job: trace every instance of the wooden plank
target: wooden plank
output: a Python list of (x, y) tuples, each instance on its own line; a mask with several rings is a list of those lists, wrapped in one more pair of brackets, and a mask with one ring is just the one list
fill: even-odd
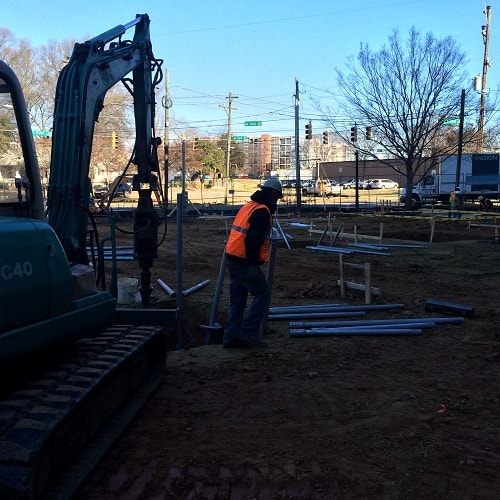
[[(345, 287), (353, 289), (362, 291), (366, 291), (366, 286), (363, 284), (354, 282), (346, 281), (344, 282), (345, 286)], [(371, 293), (375, 295), (380, 296), (381, 292), (380, 288), (375, 287), (371, 287)], [(337, 280), (338, 285), (341, 286), (341, 280)]]

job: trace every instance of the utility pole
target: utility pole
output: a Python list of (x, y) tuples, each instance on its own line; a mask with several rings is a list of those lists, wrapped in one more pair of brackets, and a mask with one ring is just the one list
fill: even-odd
[(359, 151), (357, 147), (356, 146), (355, 153), (355, 204), (356, 212), (359, 212)]
[(358, 140), (358, 133), (357, 122), (351, 128), (351, 142), (355, 149), (354, 154), (355, 152), (355, 203), (356, 211), (359, 212), (359, 150), (357, 142)]
[(459, 128), (457, 158), (457, 166), (455, 184), (456, 186), (460, 186), (460, 179), (462, 158), (463, 142), (463, 133), (465, 110), (465, 89), (462, 89), (461, 94), (461, 100), (460, 117)]
[(169, 109), (172, 104), (169, 94), (169, 72), (167, 68), (165, 71), (165, 94), (163, 103), (164, 111), (164, 132), (163, 143), (164, 157), (163, 161), (164, 165), (164, 202), (168, 207), (168, 178), (169, 134)]
[(230, 91), (227, 97), (228, 101), (228, 105), (220, 105), (220, 107), (227, 108), (228, 122), (227, 131), (226, 154), (225, 184), (225, 193), (224, 204), (228, 204), (228, 186), (229, 182), (230, 162), (231, 136), (231, 124), (232, 110), (238, 108), (233, 108), (233, 99), (238, 98), (238, 95), (233, 95)]
[(298, 79), (296, 76), (295, 81), (295, 90), (294, 103), (295, 109), (295, 151), (296, 173), (296, 190), (297, 210), (297, 214), (300, 218), (301, 210), (301, 190), (300, 167), (300, 152), (299, 121), (299, 88)]
[(484, 53), (482, 75), (480, 101), (480, 111), (478, 127), (478, 153), (483, 153), (484, 137), (485, 104), (486, 95), (487, 71), (490, 64), (488, 53), (489, 51), (490, 17), (491, 6), (488, 5), (485, 12), (486, 16), (486, 25), (482, 25), (482, 33), (484, 45)]

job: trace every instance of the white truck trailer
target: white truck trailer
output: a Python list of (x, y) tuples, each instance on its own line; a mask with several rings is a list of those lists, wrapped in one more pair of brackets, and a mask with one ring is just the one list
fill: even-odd
[[(497, 199), (500, 194), (500, 155), (495, 153), (485, 153), (481, 154), (466, 154), (462, 155), (459, 178), (457, 183), (457, 155), (443, 156), (440, 163), (439, 171), (426, 175), (412, 187), (412, 207), (419, 208), (424, 204), (448, 203), (451, 192), (458, 187), (463, 201), (474, 201), (480, 196)], [(400, 195), (400, 200), (403, 204), (406, 199), (406, 189), (402, 189)]]

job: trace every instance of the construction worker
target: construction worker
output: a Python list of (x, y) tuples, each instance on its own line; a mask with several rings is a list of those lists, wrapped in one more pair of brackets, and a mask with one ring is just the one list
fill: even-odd
[(488, 211), (492, 209), (493, 208), (493, 204), (491, 200), (482, 196), (480, 196), (478, 197), (479, 205), (479, 210), (482, 211)]
[(456, 187), (454, 191), (451, 192), (450, 197), (450, 216), (454, 219), (452, 223), (456, 225), (456, 219), (460, 218), (461, 216), (460, 210), (462, 203), (460, 192), (460, 188)]
[[(223, 348), (236, 348), (261, 347), (265, 345), (260, 338), (260, 325), (267, 311), (270, 289), (261, 267), (270, 258), (270, 238), (273, 221), (272, 216), (276, 210), (278, 200), (283, 198), (281, 181), (272, 177), (260, 185), (261, 189), (251, 194), (251, 201), (244, 205), (237, 213), (230, 232), (226, 246), (227, 265), (230, 275), (230, 303), (227, 321), (224, 329)], [(254, 298), (245, 317), (247, 300), (249, 294)]]

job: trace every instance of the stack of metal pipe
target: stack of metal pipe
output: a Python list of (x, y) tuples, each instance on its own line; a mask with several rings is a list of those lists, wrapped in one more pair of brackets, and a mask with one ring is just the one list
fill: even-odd
[(269, 309), (268, 320), (313, 320), (324, 319), (324, 321), (290, 321), (289, 332), (291, 337), (340, 336), (382, 335), (386, 336), (397, 335), (422, 335), (424, 329), (432, 328), (439, 324), (457, 324), (465, 322), (463, 317), (439, 317), (388, 319), (362, 319), (340, 320), (330, 318), (351, 317), (362, 317), (369, 311), (396, 309), (404, 308), (404, 304), (386, 304), (353, 306), (342, 304), (316, 304), (318, 305), (300, 306), (274, 307)]

